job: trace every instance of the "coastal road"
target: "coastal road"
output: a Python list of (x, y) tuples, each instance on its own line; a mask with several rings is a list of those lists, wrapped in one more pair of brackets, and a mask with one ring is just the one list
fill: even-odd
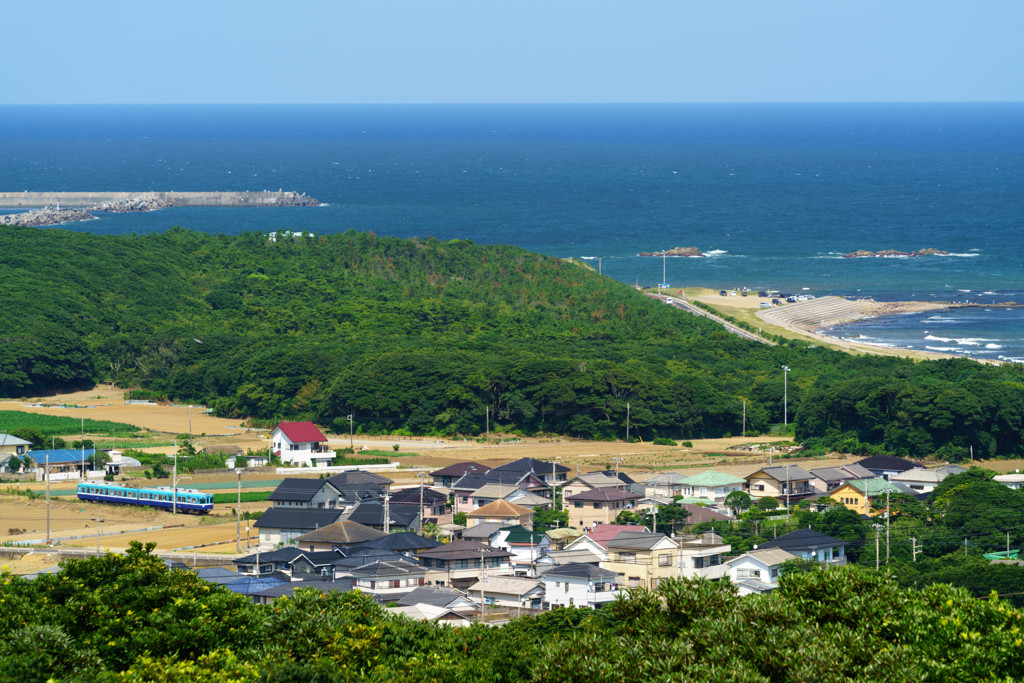
[(667, 297), (656, 294), (650, 295), (675, 307), (690, 313), (708, 318), (720, 324), (728, 331), (745, 339), (773, 346), (777, 343), (769, 340), (734, 325), (722, 318), (700, 308), (686, 301), (673, 297)]

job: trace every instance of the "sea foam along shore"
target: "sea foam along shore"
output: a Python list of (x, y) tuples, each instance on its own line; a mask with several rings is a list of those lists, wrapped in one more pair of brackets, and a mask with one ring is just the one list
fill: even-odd
[[(962, 307), (968, 305), (945, 302), (905, 301), (881, 302), (870, 299), (845, 299), (841, 297), (829, 296), (758, 312), (758, 317), (769, 323), (823, 343), (859, 352), (919, 358), (963, 358), (963, 355), (933, 351), (924, 351), (859, 342), (828, 335), (824, 332), (835, 326), (880, 316), (916, 313)], [(975, 358), (980, 363), (1002, 364), (1000, 360)]]

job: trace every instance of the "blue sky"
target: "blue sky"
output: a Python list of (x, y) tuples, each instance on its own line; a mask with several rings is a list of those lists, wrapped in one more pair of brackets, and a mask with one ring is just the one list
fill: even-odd
[(164, 2), (38, 0), (5, 6), (5, 65), (0, 80), (6, 103), (625, 102), (1024, 101), (1024, 0), (994, 0), (978, 3), (941, 0), (638, 0), (615, 2), (596, 0), (359, 0), (294, 0), (290, 2), (218, 0)]

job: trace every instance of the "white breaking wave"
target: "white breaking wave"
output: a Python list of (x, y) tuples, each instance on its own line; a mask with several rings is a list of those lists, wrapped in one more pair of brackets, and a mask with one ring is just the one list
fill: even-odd
[(987, 349), (1002, 349), (1003, 345), (993, 343), (989, 343), (985, 345), (986, 350)]
[(717, 256), (722, 255), (728, 252), (724, 250), (710, 250), (704, 253), (705, 256)]
[(930, 351), (945, 352), (952, 352), (961, 351), (956, 347), (945, 347), (925, 346), (925, 349)]
[(962, 257), (967, 258), (980, 256), (980, 253), (974, 252), (976, 253), (952, 253), (946, 254), (946, 256), (957, 257)]
[(951, 338), (941, 337), (928, 334), (924, 339), (927, 341), (933, 341), (950, 342), (954, 340)]

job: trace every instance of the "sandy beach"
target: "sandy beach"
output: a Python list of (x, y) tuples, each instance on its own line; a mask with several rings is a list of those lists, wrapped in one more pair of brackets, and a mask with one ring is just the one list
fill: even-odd
[[(861, 343), (828, 335), (823, 332), (836, 326), (875, 317), (943, 310), (964, 305), (948, 302), (904, 301), (881, 302), (870, 299), (846, 299), (835, 296), (821, 297), (768, 309), (760, 308), (766, 299), (757, 296), (757, 292), (747, 292), (747, 296), (729, 293), (723, 297), (718, 291), (704, 288), (686, 288), (678, 290), (670, 290), (669, 294), (683, 299), (707, 304), (727, 315), (759, 325), (763, 323), (766, 328), (780, 328), (798, 336), (825, 345), (853, 352), (906, 357), (920, 359), (963, 358), (957, 355), (888, 347)], [(1001, 363), (994, 360), (974, 359), (986, 363)]]

